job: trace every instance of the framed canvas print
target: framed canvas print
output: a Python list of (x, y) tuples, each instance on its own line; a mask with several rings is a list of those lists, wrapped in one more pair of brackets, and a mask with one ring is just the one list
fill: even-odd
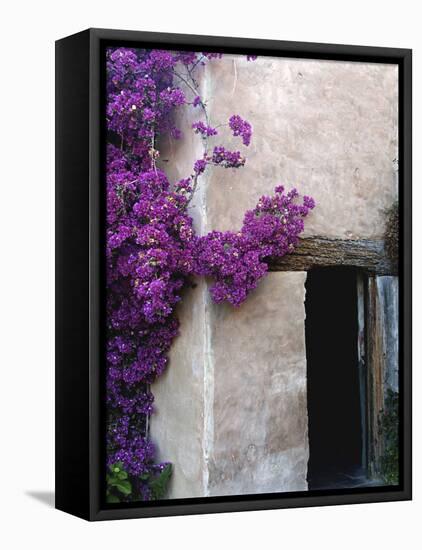
[(411, 499), (411, 50), (91, 29), (56, 42), (56, 200), (57, 223), (56, 440), (56, 505), (58, 509), (93, 520)]

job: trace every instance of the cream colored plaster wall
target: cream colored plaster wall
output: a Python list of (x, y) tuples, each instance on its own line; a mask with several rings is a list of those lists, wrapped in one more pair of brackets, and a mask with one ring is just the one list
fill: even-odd
[[(301, 193), (313, 195), (318, 206), (307, 220), (305, 235), (320, 235), (338, 238), (381, 238), (384, 230), (384, 214), (397, 195), (397, 68), (389, 65), (265, 58), (250, 63), (243, 58), (227, 56), (223, 60), (213, 61), (205, 69), (201, 82), (213, 125), (225, 122), (231, 114), (238, 114), (250, 121), (254, 129), (251, 147), (245, 148), (226, 129), (221, 133), (228, 147), (241, 148), (247, 157), (247, 166), (238, 170), (207, 169), (191, 211), (198, 231), (202, 234), (212, 229), (232, 230), (240, 227), (245, 210), (253, 208), (261, 194), (269, 194), (275, 185), (297, 186)], [(304, 330), (306, 273), (270, 273), (239, 309), (212, 303), (204, 280), (187, 295), (178, 312), (181, 323), (181, 333), (171, 350), (168, 371), (154, 386), (156, 412), (151, 419), (151, 435), (159, 450), (159, 459), (173, 461), (174, 469), (169, 498), (301, 490), (307, 489), (306, 479), (308, 454), (306, 386), (306, 360)], [(173, 182), (190, 174), (194, 160), (202, 156), (200, 140), (190, 130), (191, 122), (198, 119), (199, 111), (188, 107), (179, 114), (178, 122), (184, 132), (184, 140), (162, 143), (162, 164)]]

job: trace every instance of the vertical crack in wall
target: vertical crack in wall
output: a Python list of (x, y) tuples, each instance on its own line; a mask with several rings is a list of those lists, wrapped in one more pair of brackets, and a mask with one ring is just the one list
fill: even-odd
[[(209, 466), (212, 454), (214, 434), (214, 359), (212, 345), (212, 331), (210, 319), (213, 306), (207, 285), (204, 291), (203, 297), (204, 317), (203, 337), (204, 353), (203, 386), (204, 411), (203, 414), (203, 454), (204, 458), (203, 473), (203, 496), (209, 496)], [(202, 177), (201, 202), (201, 233), (204, 234), (208, 231), (207, 191), (209, 180), (209, 173), (213, 168), (209, 166)], [(201, 84), (202, 88), (202, 96), (207, 100), (211, 95), (211, 76), (208, 64), (205, 69)], [(208, 107), (208, 113), (210, 116), (210, 110)]]
[(210, 320), (213, 306), (207, 288), (204, 295), (204, 308), (205, 312), (204, 321), (204, 427), (203, 436), (204, 458), (203, 483), (203, 492), (204, 496), (209, 496), (209, 482), (210, 462), (212, 454), (214, 438), (214, 356), (212, 346), (212, 330)]

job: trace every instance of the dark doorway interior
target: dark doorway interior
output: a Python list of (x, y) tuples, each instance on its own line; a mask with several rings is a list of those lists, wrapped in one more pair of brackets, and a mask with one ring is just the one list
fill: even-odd
[(309, 271), (306, 284), (306, 347), (310, 458), (308, 466), (308, 489), (337, 488), (359, 485), (362, 479), (362, 432), (360, 406), (360, 392), (357, 347), (358, 321), (357, 292), (357, 274), (355, 270), (344, 268), (322, 268)]

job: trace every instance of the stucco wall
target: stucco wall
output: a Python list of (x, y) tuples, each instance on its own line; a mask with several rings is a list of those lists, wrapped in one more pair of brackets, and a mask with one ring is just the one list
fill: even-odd
[[(203, 280), (179, 308), (181, 333), (171, 351), (168, 371), (154, 386), (156, 412), (151, 419), (151, 435), (159, 450), (159, 458), (174, 462), (169, 498), (298, 490), (307, 489), (306, 479), (308, 454), (304, 325), (305, 273), (271, 273), (239, 309), (212, 303)], [(238, 170), (207, 169), (191, 212), (200, 233), (215, 229), (237, 229), (241, 224), (244, 212), (255, 205), (261, 194), (269, 194), (275, 185), (295, 186), (316, 199), (317, 207), (307, 220), (305, 234), (345, 238), (380, 238), (384, 232), (385, 211), (397, 196), (397, 70), (395, 66), (370, 64), (263, 58), (251, 63), (242, 58), (228, 56), (208, 64), (201, 78), (203, 95), (207, 101), (212, 125), (226, 122), (231, 113), (239, 114), (251, 122), (254, 130), (251, 146), (243, 149), (247, 159), (246, 166)], [(202, 155), (200, 141), (189, 129), (192, 121), (198, 119), (199, 111), (188, 107), (180, 113), (178, 121), (184, 131), (183, 142), (168, 141), (162, 144), (162, 158), (170, 161), (164, 165), (172, 182), (188, 175), (195, 159)], [(229, 147), (242, 148), (240, 142), (223, 131), (223, 141)]]
[[(252, 208), (261, 194), (269, 194), (276, 184), (282, 183), (288, 188), (297, 186), (301, 193), (314, 196), (319, 209), (307, 220), (305, 234), (344, 238), (380, 238), (384, 232), (385, 212), (397, 195), (396, 171), (397, 167), (398, 82), (397, 65), (388, 65), (306, 60), (263, 58), (251, 63), (240, 57), (229, 56), (210, 64), (207, 87), (212, 125), (225, 122), (232, 113), (239, 114), (251, 122), (254, 132), (251, 145), (243, 150), (248, 159), (245, 167), (238, 170), (213, 170), (210, 175), (207, 196), (209, 225), (213, 229), (232, 229), (241, 226), (244, 211)], [(239, 139), (231, 137), (228, 129), (223, 137), (234, 147), (239, 148)]]
[(203, 301), (206, 296), (207, 291), (205, 282), (200, 282), (197, 288), (187, 294), (180, 307), (178, 313), (181, 324), (181, 334), (175, 341), (171, 349), (170, 364), (163, 376), (154, 384), (153, 392), (155, 396), (155, 414), (152, 415), (150, 429), (152, 439), (157, 445), (160, 460), (172, 462), (174, 469), (170, 485), (170, 497), (181, 498), (204, 496), (206, 489), (204, 481), (205, 475), (204, 440), (205, 396), (204, 378), (206, 370), (205, 343), (204, 334), (208, 323)]
[(208, 412), (212, 422), (208, 436), (209, 494), (216, 495), (303, 490), (307, 489), (306, 476), (308, 453), (306, 397), (306, 371), (304, 329), (304, 291), (305, 273), (270, 273), (262, 283), (260, 291), (252, 294), (240, 309), (225, 305), (213, 305), (209, 315), (212, 365), (209, 375), (212, 409)]

